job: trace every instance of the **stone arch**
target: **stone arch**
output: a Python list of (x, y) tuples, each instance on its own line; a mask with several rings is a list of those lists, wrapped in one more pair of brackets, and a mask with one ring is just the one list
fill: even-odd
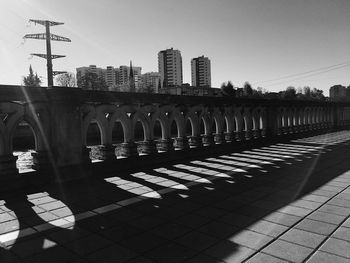
[(177, 127), (178, 133), (177, 137), (185, 137), (186, 135), (186, 120), (187, 122), (185, 109), (183, 106), (179, 106), (175, 108), (174, 108), (172, 112), (171, 111), (169, 119), (170, 127), (172, 124), (174, 120), (175, 122)]
[(123, 129), (124, 142), (129, 142), (133, 141), (133, 136), (134, 138), (132, 131), (133, 131), (132, 127), (132, 123), (130, 118), (124, 108), (117, 108), (116, 111), (115, 110), (110, 118), (110, 128), (112, 132), (116, 122), (120, 122)]
[(144, 113), (145, 112), (137, 111), (133, 117), (132, 121), (133, 131), (134, 134), (135, 130), (135, 125), (139, 120), (143, 128), (144, 138), (145, 141), (152, 140), (153, 140), (153, 132), (151, 132), (150, 123), (148, 119), (146, 117)]

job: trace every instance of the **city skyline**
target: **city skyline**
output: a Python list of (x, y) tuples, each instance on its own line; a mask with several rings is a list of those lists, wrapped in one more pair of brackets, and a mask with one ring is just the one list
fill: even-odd
[(350, 37), (347, 32), (350, 25), (350, 2), (345, 0), (327, 1), (320, 0), (302, 1), (261, 0), (237, 1), (187, 1), (114, 1), (104, 0), (97, 3), (86, 3), (86, 1), (22, 0), (12, 0), (3, 4), (0, 19), (0, 29), (2, 33), (0, 55), (0, 71), (5, 73), (0, 75), (0, 83), (18, 85), (28, 72), (29, 64), (42, 78), (46, 86), (46, 64), (44, 60), (37, 58), (28, 59), (31, 53), (45, 53), (45, 42), (30, 40), (23, 42), (22, 37), (29, 33), (40, 33), (44, 31), (43, 26), (26, 23), (30, 19), (46, 19), (66, 23), (52, 28), (52, 33), (72, 38), (72, 43), (53, 43), (53, 53), (68, 56), (54, 61), (54, 70), (62, 70), (74, 72), (76, 67), (93, 64), (105, 66), (126, 64), (130, 60), (143, 68), (144, 72), (157, 71), (157, 51), (173, 47), (181, 51), (183, 62), (183, 83), (191, 83), (191, 59), (203, 55), (210, 57), (212, 64), (212, 87), (220, 87), (221, 83), (230, 80), (236, 86), (241, 86), (247, 80), (255, 87), (260, 86), (270, 91), (280, 91), (291, 85), (296, 87), (309, 86), (321, 89), (328, 95), (328, 89), (335, 84), (349, 85), (349, 51), (347, 47)]

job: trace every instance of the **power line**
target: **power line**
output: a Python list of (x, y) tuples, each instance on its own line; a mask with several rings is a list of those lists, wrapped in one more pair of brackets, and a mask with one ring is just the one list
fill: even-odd
[(298, 80), (303, 79), (317, 75), (329, 72), (330, 71), (336, 70), (350, 66), (350, 63), (349, 63), (337, 67), (328, 69), (329, 70), (324, 70), (320, 72), (318, 72), (297, 78), (292, 79), (276, 83), (264, 86), (267, 87), (273, 86), (277, 85), (284, 84), (289, 82)]
[(251, 84), (259, 84), (268, 82), (272, 82), (284, 79), (286, 79), (298, 76), (306, 75), (311, 73), (318, 72), (322, 73), (325, 71), (332, 70), (333, 68), (338, 69), (339, 66), (346, 66), (350, 65), (350, 61), (349, 61), (329, 66), (311, 70), (305, 72), (288, 75), (282, 77), (266, 80), (262, 81), (258, 81)]

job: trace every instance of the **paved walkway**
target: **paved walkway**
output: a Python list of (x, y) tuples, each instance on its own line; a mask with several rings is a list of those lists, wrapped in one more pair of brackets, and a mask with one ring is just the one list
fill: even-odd
[(245, 151), (218, 156), (126, 174), (101, 175), (102, 178), (42, 188), (0, 197), (0, 262), (133, 262), (137, 263), (150, 262), (295, 262), (350, 262), (350, 130)]

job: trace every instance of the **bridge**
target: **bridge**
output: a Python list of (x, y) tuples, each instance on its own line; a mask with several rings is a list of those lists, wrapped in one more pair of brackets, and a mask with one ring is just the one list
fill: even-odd
[[(110, 256), (112, 262), (304, 262), (344, 262), (348, 260), (349, 199), (348, 147), (350, 135), (346, 129), (350, 123), (349, 105), (329, 102), (247, 99), (204, 97), (183, 97), (153, 94), (99, 92), (68, 88), (26, 88), (15, 86), (1, 86), (0, 91), (0, 169), (2, 194), (0, 199), (0, 256), (7, 262), (81, 261), (97, 262)], [(33, 170), (26, 173), (19, 173), (13, 153), (13, 138), (18, 125), (24, 122), (31, 127), (35, 138), (35, 150), (33, 154)], [(100, 161), (95, 161), (89, 151), (87, 135), (89, 125), (98, 125), (101, 136), (99, 151)], [(122, 126), (123, 142), (117, 147), (114, 142), (116, 124)], [(142, 127), (143, 140), (137, 142), (136, 127)]]

